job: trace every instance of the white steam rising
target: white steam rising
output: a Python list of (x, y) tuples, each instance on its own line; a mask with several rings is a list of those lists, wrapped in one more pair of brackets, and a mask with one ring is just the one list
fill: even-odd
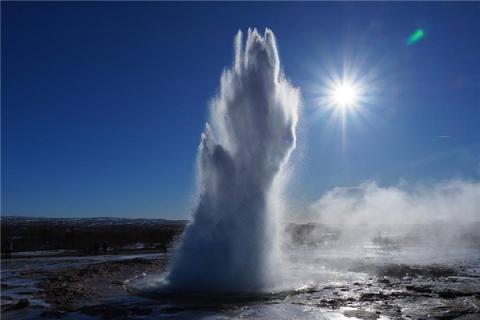
[(312, 216), (318, 221), (324, 224), (338, 227), (342, 232), (343, 238), (356, 241), (367, 240), (380, 232), (384, 232), (392, 235), (413, 237), (418, 240), (446, 244), (458, 241), (460, 237), (480, 226), (480, 183), (455, 180), (428, 186), (418, 186), (411, 188), (405, 186), (380, 187), (374, 182), (365, 183), (356, 188), (336, 188), (326, 193), (316, 202), (310, 208)]
[(248, 292), (265, 290), (273, 286), (280, 261), (279, 242), (280, 217), (282, 210), (279, 194), (287, 161), (295, 145), (300, 93), (283, 77), (274, 33), (267, 29), (262, 37), (256, 30), (249, 29), (245, 46), (240, 31), (235, 38), (235, 57), (233, 67), (223, 72), (219, 94), (211, 104), (209, 121), (203, 134), (198, 155), (199, 179), (199, 198), (192, 222), (188, 227), (175, 256), (171, 270), (167, 278), (167, 287), (172, 290), (193, 291)]

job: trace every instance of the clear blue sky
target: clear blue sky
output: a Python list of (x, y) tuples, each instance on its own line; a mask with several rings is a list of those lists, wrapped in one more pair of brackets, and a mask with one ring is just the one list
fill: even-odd
[[(114, 216), (183, 218), (188, 215), (195, 189), (195, 154), (207, 115), (208, 100), (217, 92), (221, 70), (232, 63), (233, 37), (238, 29), (270, 27), (277, 36), (282, 63), (287, 77), (303, 91), (304, 104), (299, 132), (299, 147), (294, 158), (295, 172), (289, 193), (295, 204), (308, 204), (332, 187), (355, 185), (372, 179), (383, 185), (396, 184), (403, 179), (412, 183), (426, 183), (457, 178), (478, 181), (480, 175), (480, 3), (152, 3), (99, 2), (63, 3), (2, 2), (2, 214), (42, 216)], [(374, 75), (366, 84), (372, 99), (362, 107), (361, 116), (347, 118), (346, 144), (342, 146), (341, 129), (317, 103), (318, 91), (326, 69), (340, 71), (344, 63), (352, 64), (361, 73)], [(418, 28), (425, 30), (425, 38), (414, 45), (406, 45), (407, 37)]]

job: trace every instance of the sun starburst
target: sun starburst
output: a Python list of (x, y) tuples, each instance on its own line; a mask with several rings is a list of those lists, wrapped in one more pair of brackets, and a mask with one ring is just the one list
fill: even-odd
[(347, 81), (343, 82), (343, 80), (341, 83), (334, 85), (330, 93), (330, 97), (331, 102), (335, 107), (342, 108), (349, 108), (354, 107), (358, 105), (360, 96), (360, 92), (359, 87)]

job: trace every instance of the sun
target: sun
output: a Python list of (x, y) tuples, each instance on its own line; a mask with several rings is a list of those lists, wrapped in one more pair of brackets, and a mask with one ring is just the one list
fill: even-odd
[(320, 78), (317, 84), (313, 86), (316, 96), (316, 107), (323, 113), (329, 114), (332, 120), (339, 120), (345, 125), (348, 117), (352, 119), (368, 115), (369, 112), (368, 107), (374, 102), (372, 92), (378, 92), (378, 88), (375, 72), (366, 70), (362, 72), (352, 66), (348, 70), (328, 70), (320, 72)]
[(358, 87), (351, 83), (347, 82), (337, 83), (332, 89), (330, 98), (332, 104), (336, 107), (344, 109), (345, 108), (349, 108), (357, 106), (359, 102), (360, 98), (360, 91)]

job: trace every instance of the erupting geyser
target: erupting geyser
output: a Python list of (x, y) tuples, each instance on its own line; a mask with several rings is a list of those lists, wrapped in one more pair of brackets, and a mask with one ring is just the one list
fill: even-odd
[(202, 136), (198, 157), (199, 177), (199, 200), (193, 216), (193, 221), (188, 227), (175, 256), (171, 270), (166, 280), (166, 288), (177, 291), (258, 292), (273, 288), (281, 265), (279, 231), (282, 207), (280, 193), (286, 162), (295, 146), (300, 94), (285, 78), (282, 73), (274, 34), (268, 28), (262, 37), (256, 30), (249, 30), (244, 48), (242, 34), (238, 32), (235, 43), (235, 57), (233, 67), (223, 72), (219, 94), (211, 104), (210, 119)]

